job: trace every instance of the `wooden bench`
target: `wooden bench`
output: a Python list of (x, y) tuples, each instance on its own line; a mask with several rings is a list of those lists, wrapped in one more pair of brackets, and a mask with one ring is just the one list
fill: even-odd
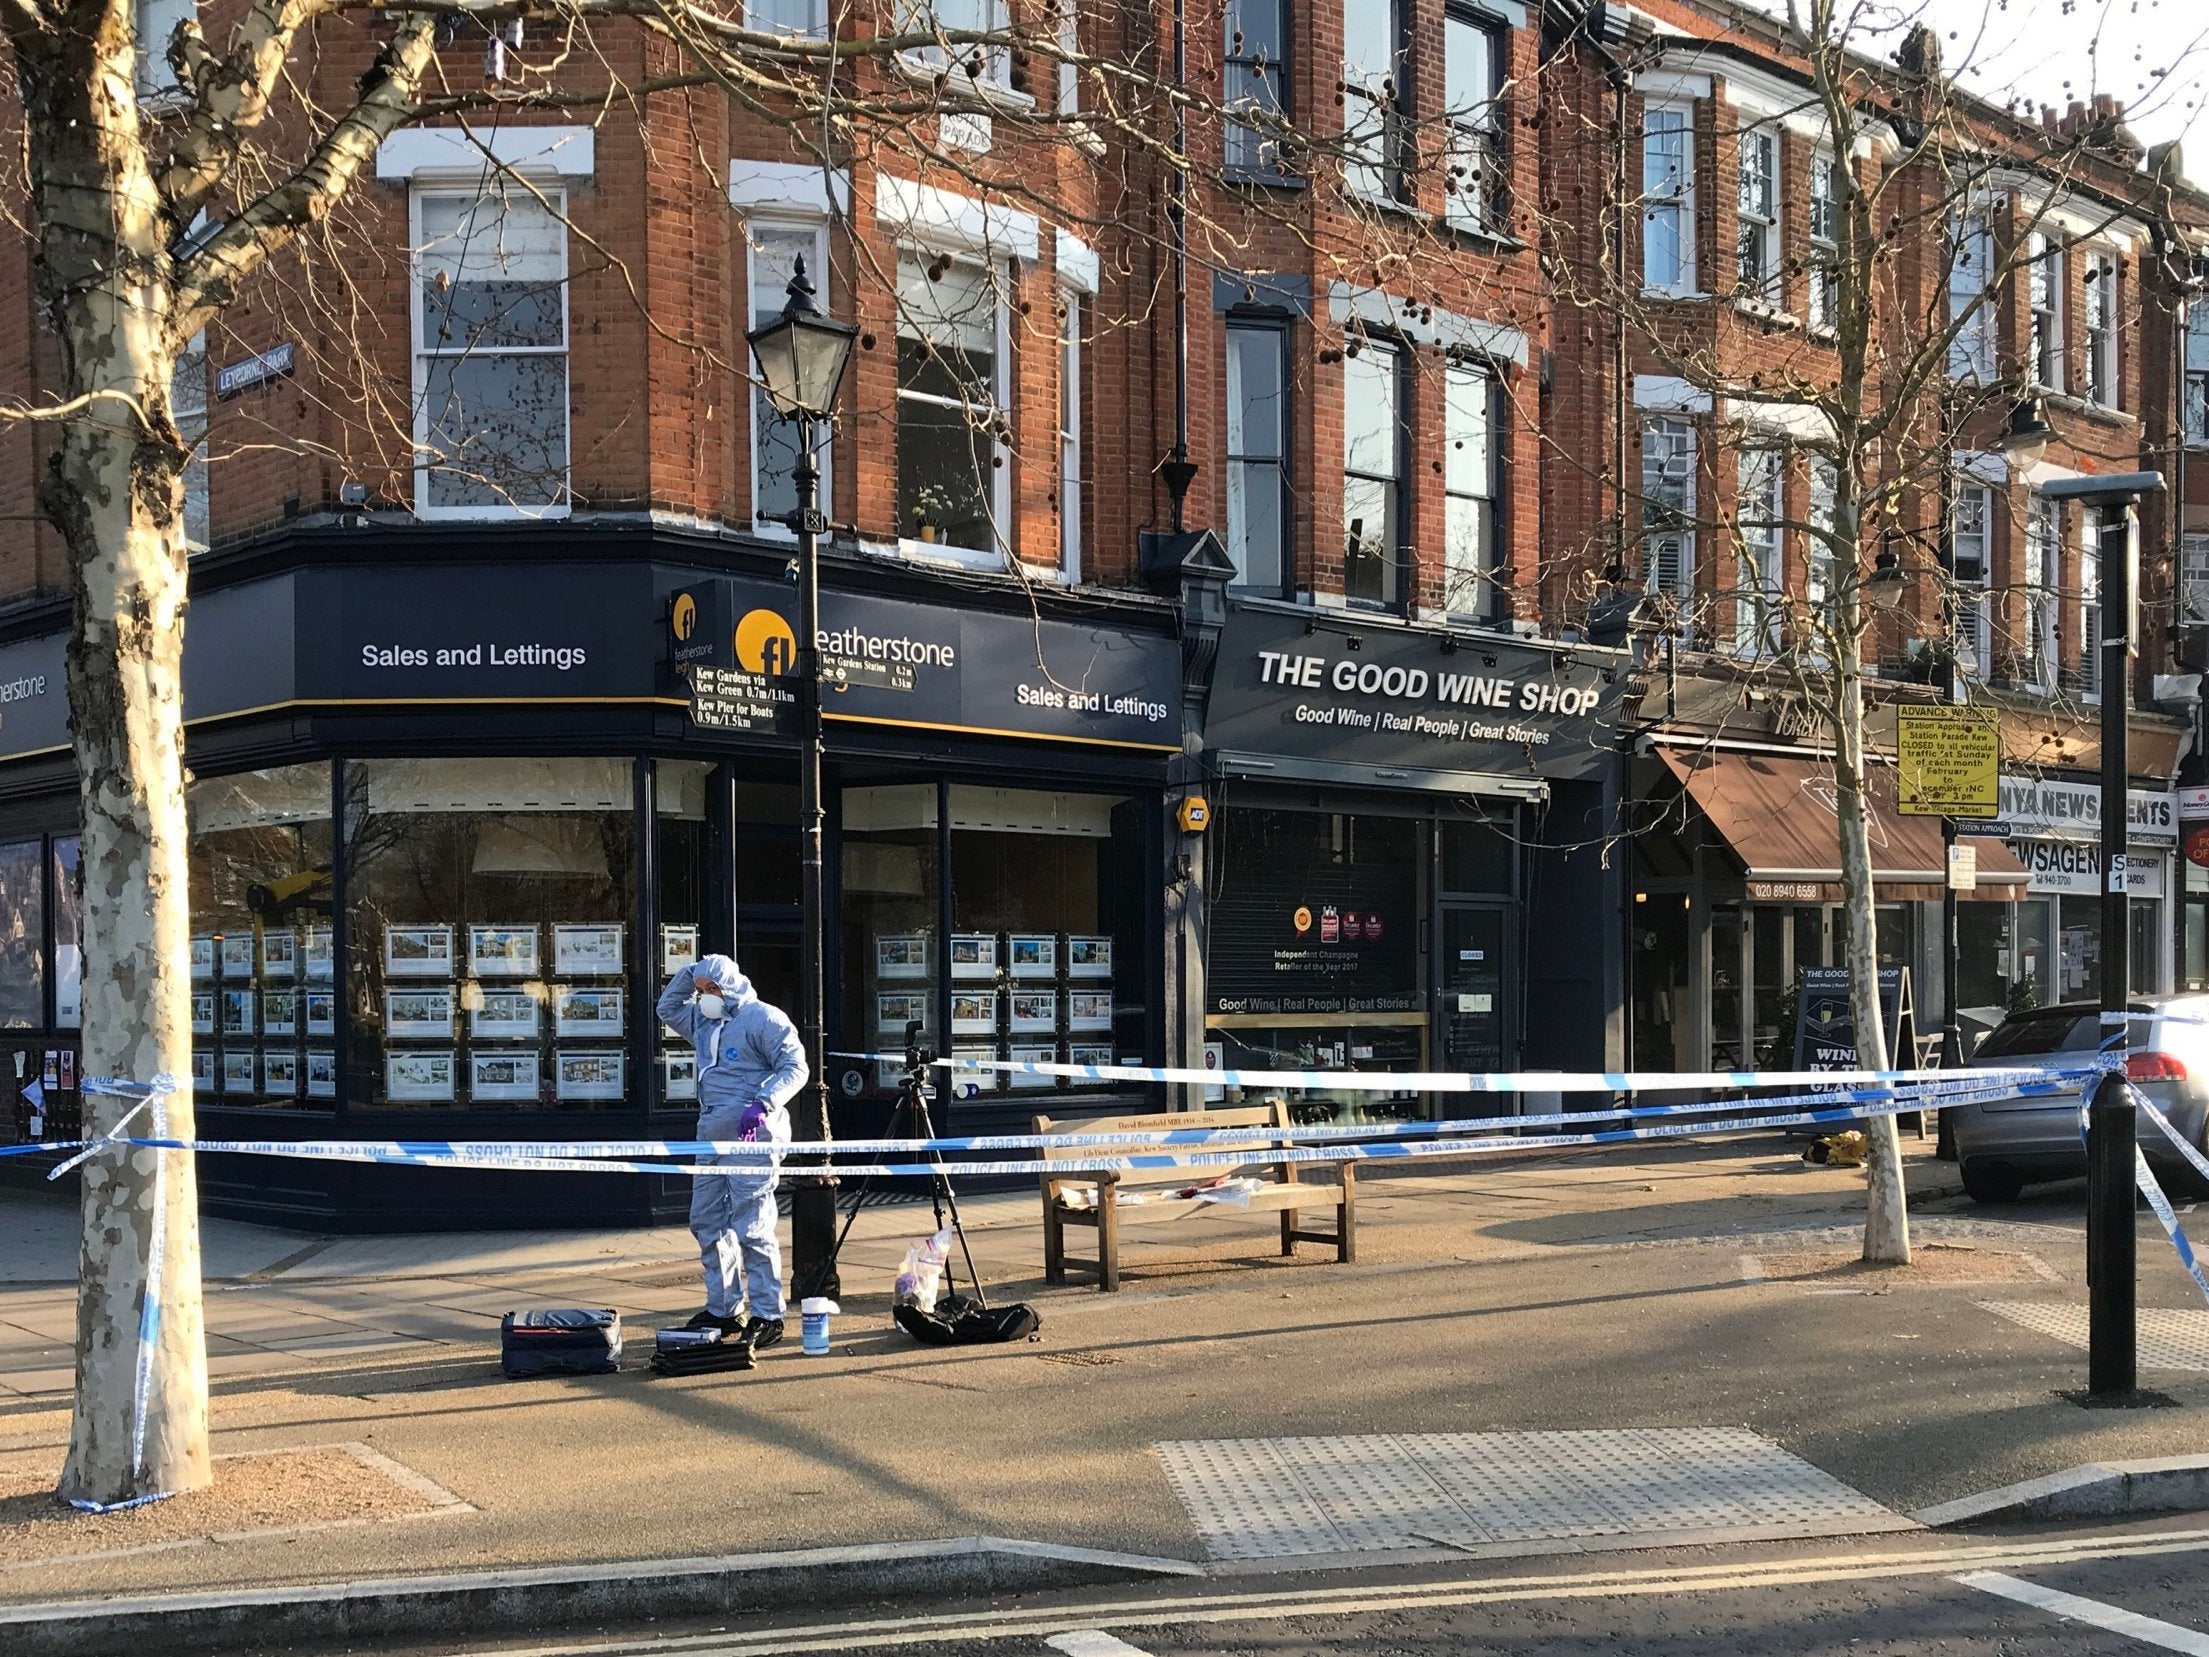
[[(1065, 1227), (1091, 1225), (1098, 1232), (1098, 1266), (1102, 1291), (1116, 1291), (1120, 1284), (1118, 1249), (1120, 1226), (1185, 1219), (1201, 1213), (1279, 1212), (1281, 1256), (1293, 1258), (1297, 1242), (1332, 1243), (1342, 1263), (1355, 1261), (1355, 1163), (1266, 1162), (1265, 1149), (1283, 1147), (1290, 1124), (1287, 1105), (1278, 1101), (1262, 1106), (1138, 1116), (1078, 1119), (1034, 1118), (1034, 1132), (1091, 1135), (1198, 1128), (1271, 1127), (1284, 1131), (1283, 1140), (1253, 1140), (1214, 1148), (1250, 1151), (1250, 1163), (1042, 1176), (1045, 1278), (1054, 1284), (1066, 1281)], [(1173, 1192), (1222, 1175), (1265, 1177), (1270, 1183), (1233, 1202), (1173, 1198)], [(1101, 1145), (1045, 1149), (1046, 1161), (1074, 1161), (1159, 1150), (1158, 1145)], [(1314, 1203), (1335, 1208), (1336, 1225), (1332, 1233), (1301, 1229), (1299, 1212)], [(1148, 1201), (1123, 1204), (1116, 1200), (1122, 1191), (1139, 1191)]]

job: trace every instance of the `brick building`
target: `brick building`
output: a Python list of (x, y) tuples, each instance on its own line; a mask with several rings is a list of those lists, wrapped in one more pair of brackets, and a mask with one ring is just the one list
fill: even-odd
[[(1174, 11), (1102, 0), (944, 0), (945, 28), (1008, 28), (1005, 44), (854, 61), (859, 114), (824, 153), (810, 125), (710, 86), (400, 132), (318, 241), (250, 288), (179, 376), (178, 410), (202, 409), (187, 694), (202, 1107), (218, 1135), (282, 1114), (302, 1134), (659, 1134), (686, 1124), (692, 1078), (649, 1010), (665, 972), (696, 949), (731, 949), (783, 999), (798, 962), (794, 753), (786, 730), (706, 732), (691, 721), (672, 645), (707, 621), (756, 669), (789, 641), (793, 439), (754, 396), (742, 335), (780, 307), (797, 264), (861, 337), (825, 453), (824, 647), (845, 681), (829, 696), (829, 1076), (843, 1132), (878, 1127), (903, 1025), (976, 1059), (1456, 1069), (1702, 1065), (1768, 1039), (1795, 969), (1831, 956), (1836, 894), (1814, 869), (1772, 878), (1727, 837), (1728, 781), (1740, 764), (1814, 777), (1788, 605), (1842, 578), (1818, 555), (1818, 436), (1782, 395), (1728, 399), (1717, 385), (1829, 386), (1831, 191), (1805, 62), (1766, 20), (1719, 4), (1253, 0), (1184, 7), (1185, 132), (1173, 129)], [(2042, 468), (2128, 470), (2174, 440), (2180, 365), (2203, 376), (2159, 272), (2194, 197), (2128, 151), (2112, 110), (2045, 131), (1970, 105), (1971, 130), (2014, 148), (2018, 180), (1896, 261), (1910, 293), (1961, 295), (1945, 250), (2038, 235), (2065, 314), (2037, 372), (2034, 280), (2009, 281), (1966, 338), (1972, 423), (1933, 420), (1955, 462), (1896, 482), (1875, 559), (1898, 572), (1877, 629), (1876, 725), (1926, 684), (1953, 599), (1969, 695), (2001, 705), (2022, 781), (2095, 764), (2082, 654), (2092, 570), (2078, 524), (2042, 524), (1992, 442), (2028, 382), (2056, 431)], [(74, 797), (61, 691), (67, 572), (34, 506), (42, 437), (0, 429), (0, 914), (13, 920), (0, 1037), (58, 1080), (73, 1025)], [(277, 1166), (204, 1172), (211, 1202), (316, 1225), (438, 1223), (453, 1189)], [(2013, 877), (1966, 934), (1996, 997), (2033, 973), (2049, 995), (2071, 923), (1995, 842), (1981, 865)], [(975, 1131), (1116, 1092), (1016, 1070), (961, 1090), (951, 1120)], [(670, 47), (616, 33), (548, 73), (572, 96), (674, 74)], [(21, 250), (0, 258), (0, 362), (27, 388), (47, 364)], [(2142, 661), (2135, 761), (2164, 801), (2190, 724), (2152, 705), (2169, 663)], [(1898, 958), (1938, 974), (1923, 867), (1889, 868)], [(541, 1214), (548, 1187), (482, 1181), (467, 1201), (485, 1219)], [(1889, 126), (1901, 107), (1866, 114), (1867, 174), (1927, 151)], [(668, 1201), (581, 1179), (554, 1200), (576, 1216)], [(817, 39), (823, 0), (771, 0), (752, 19)], [(310, 66), (334, 99), (366, 57), (337, 35)], [(2150, 599), (2169, 617), (2176, 574), (2149, 516)], [(2143, 939), (2173, 936), (2176, 906), (2155, 895)], [(1416, 1095), (1340, 1107), (1417, 1112)]]

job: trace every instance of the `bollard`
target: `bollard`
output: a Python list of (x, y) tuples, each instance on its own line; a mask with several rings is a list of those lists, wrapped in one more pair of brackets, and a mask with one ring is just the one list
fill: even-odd
[(831, 1315), (840, 1310), (838, 1303), (825, 1297), (808, 1297), (801, 1302), (802, 1351), (809, 1356), (826, 1356), (830, 1350)]

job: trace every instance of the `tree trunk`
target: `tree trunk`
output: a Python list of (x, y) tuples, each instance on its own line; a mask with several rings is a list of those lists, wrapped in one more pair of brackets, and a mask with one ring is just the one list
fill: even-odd
[[(1834, 760), (1852, 1017), (1859, 1068), (1890, 1069), (1878, 982), (1875, 886), (1866, 813), (1862, 619), (1854, 575), (1843, 575), (1834, 638), (1836, 739)], [(1898, 1131), (1892, 1113), (1868, 1117), (1867, 1204), (1862, 1260), (1873, 1264), (1908, 1265), (1912, 1255)]]
[[(110, 1131), (139, 1101), (93, 1090), (90, 1078), (177, 1079), (177, 1091), (146, 1106), (129, 1131), (191, 1137), (187, 850), (180, 679), (186, 586), (181, 497), (184, 454), (171, 414), (170, 225), (158, 202), (137, 117), (132, 9), (118, 0), (80, 0), (10, 17), (38, 230), (33, 265), (44, 315), (61, 345), (67, 417), (39, 502), (69, 547), (74, 602), (67, 677), (82, 810), (84, 1108), (88, 1135)], [(211, 1482), (195, 1175), (189, 1154), (109, 1149), (83, 1163), (74, 1416), (60, 1494), (103, 1505), (200, 1488)]]

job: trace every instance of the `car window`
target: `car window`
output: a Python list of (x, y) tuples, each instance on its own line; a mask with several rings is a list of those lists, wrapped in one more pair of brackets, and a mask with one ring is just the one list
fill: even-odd
[(1996, 1028), (1976, 1050), (1975, 1059), (2024, 1056), (2069, 1051), (2092, 1051), (2098, 1046), (2099, 1020), (2098, 1013), (2081, 1013), (2066, 1009), (2051, 1009), (2045, 1011), (2011, 1016)]

